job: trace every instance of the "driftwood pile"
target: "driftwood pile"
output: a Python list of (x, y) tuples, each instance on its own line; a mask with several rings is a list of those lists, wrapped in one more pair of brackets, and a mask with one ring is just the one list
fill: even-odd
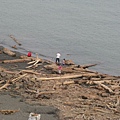
[[(10, 71), (7, 69), (0, 68), (0, 90), (7, 90), (18, 91), (20, 95), (22, 95), (28, 98), (30, 98), (38, 101), (40, 98), (40, 102), (44, 104), (53, 105), (57, 107), (63, 111), (64, 115), (65, 118), (69, 118), (69, 120), (72, 120), (74, 117), (74, 120), (81, 119), (86, 120), (90, 120), (93, 116), (96, 120), (98, 116), (98, 112), (100, 116), (101, 117), (106, 114), (106, 119), (109, 118), (108, 114), (116, 118), (119, 118), (120, 110), (120, 76), (113, 76), (105, 74), (102, 74), (95, 71), (91, 71), (87, 68), (97, 65), (95, 64), (81, 65), (76, 65), (72, 62), (68, 60), (67, 59), (66, 65), (62, 66), (62, 72), (60, 75), (58, 72), (58, 67), (59, 66), (54, 63), (40, 59), (38, 56), (36, 58), (24, 56), (21, 56), (20, 59), (7, 60), (1, 61), (1, 64), (23, 62), (27, 65), (24, 70)], [(64, 110), (63, 106), (65, 106)], [(68, 111), (68, 115), (66, 111)]]

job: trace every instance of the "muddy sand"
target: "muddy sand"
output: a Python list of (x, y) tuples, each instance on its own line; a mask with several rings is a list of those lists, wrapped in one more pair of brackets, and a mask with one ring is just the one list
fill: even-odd
[[(4, 47), (0, 47), (0, 120), (27, 120), (30, 112), (33, 112), (37, 114), (41, 114), (41, 120), (120, 120), (120, 76), (113, 76), (105, 74), (98, 73), (98, 72), (87, 69), (93, 65), (76, 65), (70, 60), (66, 61), (66, 65), (62, 67), (62, 74), (58, 74), (58, 65), (49, 61), (38, 58), (28, 58), (20, 53), (18, 53), (13, 57), (3, 52)], [(2, 111), (5, 110), (8, 112), (10, 110), (17, 111), (14, 113), (5, 115)], [(18, 59), (23, 60), (24, 58), (24, 62), (18, 62)]]

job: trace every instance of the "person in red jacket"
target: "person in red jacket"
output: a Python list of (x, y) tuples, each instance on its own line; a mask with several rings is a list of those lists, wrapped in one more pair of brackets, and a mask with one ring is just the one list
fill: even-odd
[(30, 57), (31, 57), (32, 53), (30, 52), (29, 51), (27, 56)]

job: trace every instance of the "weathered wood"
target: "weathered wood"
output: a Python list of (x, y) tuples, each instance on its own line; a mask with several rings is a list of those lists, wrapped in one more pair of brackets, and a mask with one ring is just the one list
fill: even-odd
[[(30, 59), (31, 61), (32, 62), (26, 64), (30, 65), (28, 64), (34, 64), (32, 63), (36, 62), (36, 57), (29, 57), (25, 55), (21, 55), (20, 58), (23, 59)], [(43, 62), (44, 61), (40, 58), (39, 57), (39, 62)]]
[(21, 110), (0, 110), (0, 113), (6, 115), (15, 113)]
[(17, 39), (12, 35), (9, 35), (9, 37), (13, 39), (19, 46), (21, 46), (21, 42), (20, 44)]
[(114, 93), (113, 90), (112, 90), (107, 86), (103, 84), (100, 84), (100, 86), (101, 86), (107, 90), (111, 93)]
[(120, 86), (118, 85), (112, 85), (111, 88), (112, 90), (119, 89), (120, 89)]
[(17, 46), (15, 45), (13, 46), (12, 47), (12, 48), (17, 49)]
[(102, 83), (104, 81), (94, 81), (92, 82), (102, 87), (107, 90), (111, 93), (114, 93), (112, 89), (111, 89), (107, 86)]
[(6, 81), (8, 82), (1, 87), (0, 86), (0, 90), (7, 88), (10, 84), (10, 81)]
[(42, 73), (35, 72), (32, 70), (23, 70), (20, 72), (23, 72), (33, 74), (40, 75)]
[(120, 99), (117, 95), (117, 101), (115, 105), (115, 107), (119, 106), (120, 104)]
[(46, 80), (44, 81), (50, 80), (54, 80), (65, 79), (78, 78), (83, 76), (81, 75), (63, 75), (65, 76), (61, 76), (48, 78), (40, 77), (42, 78), (37, 78), (37, 80), (41, 80), (43, 81)]
[(39, 64), (37, 63), (42, 62), (40, 58), (39, 60), (38, 54), (36, 54), (36, 59), (33, 61), (28, 63), (28, 64), (32, 64), (32, 65), (25, 67), (27, 68), (38, 67)]
[(31, 59), (27, 58), (25, 59), (19, 59), (7, 60), (2, 61), (2, 63), (18, 63), (31, 61)]
[(6, 84), (4, 84), (1, 88), (0, 86), (0, 90), (7, 88), (10, 84), (11, 83), (13, 83), (22, 78), (26, 76), (28, 74), (24, 74), (14, 79), (10, 80), (8, 80)]
[(109, 111), (100, 109), (101, 108), (94, 108), (94, 111), (96, 111), (104, 113), (111, 113)]
[(66, 81), (64, 82), (58, 83), (55, 85), (65, 85), (74, 84), (76, 82), (72, 81)]
[(5, 70), (3, 72), (10, 74), (18, 74), (18, 72)]
[(107, 104), (106, 106), (111, 110), (115, 112), (116, 113), (120, 113), (120, 110), (119, 112), (116, 108), (112, 108)]
[(38, 97), (44, 94), (55, 94), (56, 93), (57, 94), (59, 92), (55, 91), (43, 91), (45, 92), (40, 92), (35, 96)]
[(10, 50), (6, 48), (4, 48), (3, 51), (4, 53), (10, 56), (14, 56), (12, 57), (16, 56), (16, 53), (15, 53)]
[(86, 72), (82, 74), (84, 78), (85, 77), (99, 77), (100, 75), (101, 74), (93, 73), (86, 73)]
[(80, 67), (85, 69), (86, 68), (96, 66), (98, 64), (87, 64), (85, 65), (80, 65)]
[(35, 61), (33, 65), (28, 66), (25, 68), (37, 67), (38, 64), (36, 64), (40, 62), (39, 59)]
[(32, 61), (27, 63), (28, 65), (31, 64), (35, 63), (35, 61)]

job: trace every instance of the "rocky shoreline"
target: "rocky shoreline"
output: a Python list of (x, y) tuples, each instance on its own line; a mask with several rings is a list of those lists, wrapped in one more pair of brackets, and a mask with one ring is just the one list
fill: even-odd
[[(0, 84), (1, 96), (7, 93), (11, 94), (14, 96), (21, 96), (25, 103), (32, 105), (38, 105), (37, 107), (41, 106), (39, 105), (52, 106), (53, 111), (45, 113), (53, 113), (51, 119), (49, 115), (47, 118), (41, 118), (41, 120), (98, 120), (120, 120), (120, 102), (119, 104), (120, 99), (119, 94), (120, 96), (120, 76), (113, 76), (105, 74), (97, 73), (99, 72), (89, 70), (88, 68), (93, 66), (97, 64), (75, 65), (72, 60), (66, 60), (66, 65), (62, 67), (62, 74), (58, 74), (58, 65), (50, 61), (39, 58), (39, 56), (33, 57), (28, 57), (20, 53), (17, 53), (13, 51), (6, 52), (3, 47), (0, 47)], [(41, 110), (36, 112), (41, 114), (42, 114)], [(11, 52), (16, 53), (13, 57)], [(32, 111), (35, 113), (37, 109)], [(15, 116), (18, 112), (11, 116)], [(24, 117), (23, 120), (27, 120)], [(3, 119), (5, 115), (1, 118)], [(28, 105), (24, 105), (24, 107), (26, 106)], [(31, 107), (34, 108), (34, 106)], [(28, 117), (28, 114), (30, 111), (27, 114)]]

